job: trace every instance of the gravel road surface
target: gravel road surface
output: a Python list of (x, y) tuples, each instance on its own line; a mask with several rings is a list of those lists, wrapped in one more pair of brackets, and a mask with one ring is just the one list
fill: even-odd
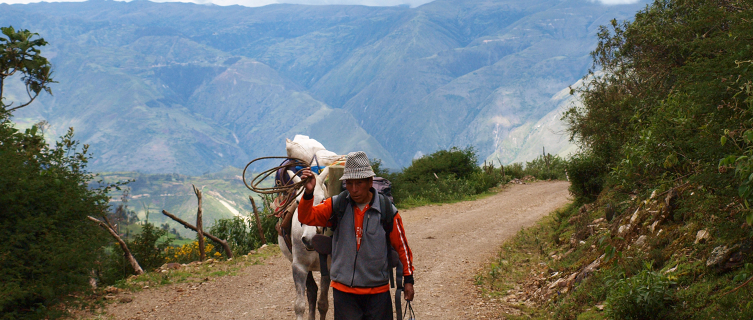
[[(413, 305), (419, 319), (499, 319), (504, 317), (495, 305), (482, 300), (473, 284), (474, 275), (494, 256), (502, 243), (523, 228), (533, 225), (536, 221), (569, 202), (568, 182), (554, 181), (550, 182), (536, 182), (523, 185), (510, 185), (501, 192), (480, 200), (422, 207), (401, 211), (409, 243), (413, 251), (416, 268), (416, 296)], [(266, 260), (266, 264), (248, 266), (236, 275), (214, 278), (203, 284), (175, 284), (128, 294), (132, 301), (128, 303), (115, 302), (105, 309), (106, 317), (117, 319), (295, 319), (293, 308), (294, 288), (289, 262), (280, 254)], [(331, 309), (326, 319), (332, 319)]]

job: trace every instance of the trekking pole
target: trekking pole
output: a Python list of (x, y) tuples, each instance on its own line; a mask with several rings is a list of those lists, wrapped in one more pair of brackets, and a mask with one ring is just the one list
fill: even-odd
[[(395, 276), (396, 274), (395, 281), (396, 286), (395, 295), (395, 306), (396, 316), (397, 320), (403, 320), (403, 317), (401, 301), (401, 297), (403, 290), (403, 266), (399, 259), (394, 259), (398, 261), (395, 264)], [(394, 255), (398, 255), (395, 252)]]

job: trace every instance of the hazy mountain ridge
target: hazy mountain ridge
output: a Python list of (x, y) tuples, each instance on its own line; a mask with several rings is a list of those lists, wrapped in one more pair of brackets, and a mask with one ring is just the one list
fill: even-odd
[(0, 22), (37, 32), (51, 43), (42, 52), (51, 58), (59, 84), (53, 86), (54, 97), (45, 97), (15, 115), (20, 123), (47, 119), (52, 125), (50, 136), (60, 135), (69, 125), (77, 129), (77, 138), (91, 145), (96, 156), (91, 169), (198, 174), (231, 165), (239, 167), (257, 156), (284, 154), (284, 139), (300, 133), (312, 136), (334, 151), (342, 153), (362, 148), (391, 168), (407, 165), (414, 156), (453, 146), (475, 145), (482, 158), (513, 150), (501, 147), (510, 132), (537, 120), (556, 108), (550, 97), (582, 77), (591, 63), (587, 53), (595, 46), (596, 27), (610, 19), (630, 17), (641, 5), (609, 7), (585, 1), (473, 1), (439, 0), (417, 8), (391, 7), (274, 5), (259, 8), (206, 6), (178, 3), (92, 1), (80, 3), (43, 3), (24, 5), (0, 5)]

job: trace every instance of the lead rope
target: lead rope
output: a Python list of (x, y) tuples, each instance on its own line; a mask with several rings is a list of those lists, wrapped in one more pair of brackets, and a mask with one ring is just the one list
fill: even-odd
[[(295, 158), (275, 156), (257, 158), (248, 163), (244, 168), (242, 175), (242, 179), (245, 186), (252, 191), (261, 194), (283, 194), (283, 200), (278, 209), (281, 212), (286, 211), (294, 202), (297, 197), (304, 192), (303, 186), (313, 177), (297, 182), (292, 182), (293, 176), (286, 185), (281, 181), (275, 181), (274, 187), (260, 187), (259, 185), (267, 178), (271, 175), (275, 174), (279, 169), (283, 168), (286, 170), (292, 169), (297, 176), (302, 169), (296, 171), (295, 167), (307, 168), (311, 165), (304, 160)], [(249, 185), (246, 180), (246, 173), (249, 167), (254, 162), (266, 159), (280, 159), (291, 160), (292, 162), (285, 165), (280, 165), (263, 171), (252, 178)]]
[[(404, 320), (414, 320), (416, 319), (414, 310), (412, 308), (411, 301), (407, 301), (406, 299), (407, 305), (407, 306), (404, 312), (403, 317)], [(405, 318), (407, 314), (409, 318)]]

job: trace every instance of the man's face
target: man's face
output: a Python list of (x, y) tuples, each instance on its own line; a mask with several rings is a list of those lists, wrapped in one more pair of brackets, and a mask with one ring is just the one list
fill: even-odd
[(350, 179), (346, 180), (346, 188), (350, 194), (351, 198), (357, 203), (367, 203), (371, 200), (370, 198), (371, 196), (370, 189), (372, 186), (373, 178), (368, 178), (364, 179)]

